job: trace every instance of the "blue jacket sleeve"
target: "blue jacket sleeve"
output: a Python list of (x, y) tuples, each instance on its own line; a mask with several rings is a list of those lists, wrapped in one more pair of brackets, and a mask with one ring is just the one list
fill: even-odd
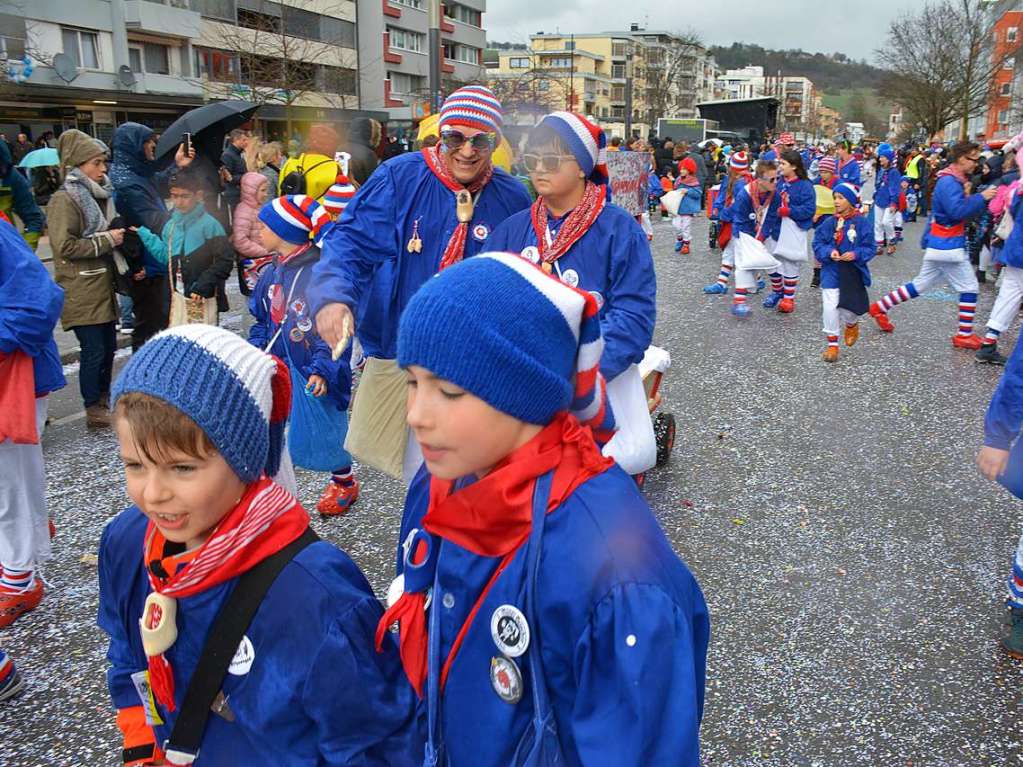
[(789, 200), (790, 217), (802, 228), (809, 229), (816, 211), (816, 194), (812, 184), (808, 182), (801, 182), (792, 187)]
[(727, 180), (723, 180), (719, 189), (715, 196), (712, 206), (710, 219), (714, 220), (727, 221), (724, 217), (725, 203), (727, 192)]
[(375, 651), (375, 629), (383, 612), (377, 601), (368, 599), (358, 604), (330, 626), (312, 658), (308, 659), (309, 671), (301, 696), (304, 705), (314, 723), (322, 766), (362, 765), (369, 767), (409, 767), (422, 762), (422, 745), (415, 723), (415, 703), (412, 688), (406, 681), (398, 659), (397, 649), (391, 636), (385, 638), (384, 652)]
[(102, 534), (98, 553), (99, 602), (97, 624), (109, 637), (107, 656), (110, 666), (107, 672), (107, 680), (113, 706), (118, 709), (140, 705), (140, 699), (131, 678), (131, 674), (144, 669), (139, 667), (125, 632), (125, 620), (121, 613), (121, 604), (117, 596), (121, 590), (114, 581), (110, 568), (111, 553), (110, 529), (109, 525)]
[(269, 313), (267, 305), (267, 298), (270, 285), (274, 277), (275, 268), (265, 268), (262, 273), (249, 299), (249, 310), (254, 319), (254, 321), (249, 330), (249, 342), (263, 351), (271, 338)]
[(704, 692), (704, 656), (707, 636), (706, 613), (685, 614), (658, 585), (632, 583), (615, 587), (595, 608), (591, 620), (573, 649), (578, 692), (572, 714), (571, 727), (581, 764), (638, 767), (645, 765), (699, 766), (699, 726), (702, 716)]
[(345, 304), (354, 312), (358, 311), (361, 300), (370, 287), (374, 271), (379, 264), (393, 258), (400, 248), (396, 240), (395, 230), (397, 193), (391, 170), (386, 164), (378, 167), (345, 210), (340, 220), (324, 238), (321, 257), (314, 268), (308, 296), (311, 315), (315, 316), (325, 304), (337, 302)]
[(812, 246), (815, 259), (822, 264), (831, 261), (831, 255), (835, 248), (834, 236), (835, 232), (832, 224), (830, 221), (823, 224), (816, 229), (813, 240)]
[(138, 221), (142, 225), (154, 232), (162, 231), (171, 214), (164, 205), (157, 205), (153, 196), (146, 189), (142, 188), (142, 182), (130, 182), (115, 190), (115, 204), (119, 213), (128, 221)]
[(1007, 451), (1019, 435), (1023, 422), (1023, 344), (1017, 344), (1009, 359), (1004, 372), (991, 400), (985, 416), (985, 445)]
[(944, 189), (941, 190), (944, 198), (943, 212), (955, 220), (964, 220), (978, 216), (985, 210), (987, 203), (979, 193), (967, 197), (961, 184), (953, 180), (944, 185)]
[(55, 284), (43, 264), (11, 225), (0, 221), (0, 250), (3, 254), (0, 264), (0, 351), (8, 355), (19, 349), (33, 358), (40, 354), (53, 337), (53, 331), (62, 311), (64, 300), (63, 290)]
[(864, 264), (872, 260), (876, 254), (876, 249), (874, 240), (873, 221), (867, 217), (858, 217), (856, 226), (857, 234), (857, 241), (855, 245), (854, 251), (856, 255), (856, 262)]
[(611, 260), (610, 288), (605, 311), (601, 319), (601, 329), (605, 345), (600, 367), (606, 380), (613, 380), (630, 365), (641, 361), (652, 340), (656, 316), (656, 281), (651, 253), (646, 236), (634, 221), (630, 221), (631, 227), (616, 238)]
[(42, 233), (45, 219), (43, 212), (36, 203), (29, 182), (16, 171), (12, 171), (8, 176), (7, 180), (12, 190), (13, 210), (22, 220), (26, 232)]
[(160, 263), (166, 266), (167, 262), (167, 246), (161, 238), (147, 227), (138, 227), (137, 232), (144, 246), (151, 256)]

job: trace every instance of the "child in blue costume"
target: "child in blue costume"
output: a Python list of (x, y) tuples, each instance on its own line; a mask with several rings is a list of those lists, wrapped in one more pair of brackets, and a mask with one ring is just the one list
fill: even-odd
[(773, 220), (774, 227), (769, 237), (775, 241), (773, 252), (780, 265), (778, 270), (770, 274), (772, 291), (763, 302), (764, 308), (774, 308), (783, 313), (790, 313), (794, 311), (801, 266), (808, 258), (808, 231), (812, 228), (816, 210), (816, 194), (812, 183), (809, 179), (800, 154), (793, 149), (787, 149), (781, 152), (779, 163), (779, 174), (781, 178), (777, 191), (780, 201), (777, 218)]
[[(124, 740), (124, 764), (191, 764), (197, 755), (173, 742), (167, 745), (212, 626), (241, 575), (307, 534), (309, 517), (291, 493), (273, 478), (284, 465), (283, 437), (290, 401), (290, 379), (286, 365), (225, 329), (193, 323), (158, 334), (133, 356), (114, 386), (116, 427), (131, 506), (106, 526), (99, 547), (99, 626), (110, 636), (108, 685)], [(373, 652), (373, 632), (383, 611), (357, 565), (330, 543), (315, 540), (293, 555), (266, 592), (221, 682), (222, 703), (209, 715), (201, 740), (201, 766), (229, 766), (419, 765), (421, 752), (413, 697), (404, 682), (392, 642), (380, 653)]]
[[(776, 193), (778, 178), (777, 164), (773, 161), (759, 160), (755, 168), (755, 178), (739, 188), (731, 205), (724, 208), (721, 215), (732, 224), (731, 236), (738, 239), (742, 233), (766, 243), (767, 250), (773, 249), (773, 241), (768, 241), (769, 234), (774, 230), (781, 199)], [(755, 272), (737, 267), (734, 272), (735, 286), (731, 311), (737, 317), (747, 317), (751, 311), (747, 303), (747, 295), (756, 288)]]
[(717, 243), (722, 249), (722, 258), (717, 281), (703, 288), (703, 294), (727, 294), (728, 284), (735, 266), (734, 252), (738, 234), (733, 237), (733, 226), (725, 212), (731, 205), (737, 193), (741, 187), (748, 184), (752, 179), (749, 173), (749, 156), (744, 150), (730, 154), (727, 178), (721, 182), (719, 190), (712, 205), (711, 219), (719, 222)]
[(876, 176), (874, 198), (875, 241), (878, 256), (886, 249), (887, 255), (894, 255), (897, 247), (896, 238), (896, 227), (899, 220), (899, 205), (901, 193), (902, 176), (895, 164), (895, 152), (889, 145), (883, 145), (878, 152), (878, 170)]
[[(408, 421), (424, 451), (425, 467), (410, 487), (401, 528), (397, 578), (388, 597), (392, 605), (379, 624), (378, 639), (397, 621), (405, 673), (423, 698), (429, 733), (428, 752), (450, 767), (505, 767), (535, 743), (534, 715), (548, 722), (547, 754), (558, 751), (565, 766), (670, 764), (698, 767), (709, 622), (706, 607), (696, 580), (674, 552), (633, 480), (601, 455), (590, 428), (603, 437), (614, 419), (602, 399), (603, 383), (597, 369), (601, 343), (595, 301), (590, 294), (566, 286), (515, 254), (486, 254), (457, 265), (421, 288), (402, 317), (398, 354), (409, 385)], [(460, 328), (459, 343), (452, 343), (449, 327)]]
[(679, 205), (677, 213), (672, 219), (672, 225), (676, 232), (675, 251), (685, 255), (689, 254), (691, 249), (691, 230), (693, 218), (699, 211), (701, 206), (702, 192), (697, 173), (697, 167), (695, 162), (690, 156), (681, 160), (678, 165), (678, 174), (674, 182), (674, 189), (684, 191), (684, 196)]
[[(327, 455), (336, 454), (335, 465), (329, 466), (332, 475), (317, 504), (317, 511), (327, 517), (346, 513), (359, 497), (359, 485), (352, 471), (352, 458), (343, 448), (348, 419), (347, 412), (352, 386), (351, 346), (336, 360), (324, 341), (316, 334), (308, 304), (307, 295), (312, 278), (312, 269), (321, 253), (312, 240), (330, 223), (329, 212), (312, 197), (296, 195), (281, 197), (267, 202), (257, 214), (261, 225), (259, 237), (263, 247), (276, 254), (273, 264), (263, 271), (250, 299), (250, 311), (256, 321), (250, 328), (249, 341), (257, 347), (270, 352), (283, 361), (307, 382), (307, 390), (302, 396), (326, 397), (329, 405), (338, 410), (343, 433), (331, 435), (340, 439), (340, 445), (325, 446)], [(329, 467), (311, 465), (303, 467), (313, 469)]]
[(494, 250), (520, 253), (569, 285), (593, 294), (600, 309), (601, 329), (605, 344), (600, 371), (609, 382), (631, 365), (640, 362), (651, 342), (656, 318), (656, 282), (650, 247), (640, 227), (631, 215), (606, 200), (608, 179), (603, 157), (605, 137), (603, 130), (577, 114), (560, 112), (546, 116), (530, 134), (523, 158), (539, 196), (530, 209), (514, 214), (494, 230), (489, 247)]
[(866, 289), (872, 282), (867, 264), (874, 256), (871, 222), (859, 210), (860, 201), (859, 190), (849, 183), (841, 182), (835, 186), (834, 194), (836, 213), (823, 218), (816, 228), (813, 244), (814, 255), (821, 272), (820, 284), (822, 300), (823, 326), (828, 344), (823, 356), (826, 362), (837, 362), (839, 351), (838, 339), (840, 322), (844, 325), (844, 340), (847, 347), (852, 347), (859, 338), (859, 316), (866, 312), (869, 306)]

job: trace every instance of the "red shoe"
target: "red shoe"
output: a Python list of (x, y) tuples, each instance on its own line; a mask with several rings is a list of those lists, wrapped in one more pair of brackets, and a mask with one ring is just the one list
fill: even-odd
[(40, 603), (43, 596), (43, 584), (40, 578), (36, 577), (33, 586), (21, 592), (0, 591), (0, 629), (8, 626), (23, 614), (36, 608)]
[(52, 519), (48, 520), (49, 536), (52, 541), (56, 535), (56, 528), (54, 523)]
[(983, 344), (983, 340), (975, 334), (965, 336), (956, 334), (952, 339), (952, 345), (956, 348), (971, 350), (975, 351), (980, 349)]
[(884, 332), (890, 333), (894, 331), (894, 325), (890, 320), (885, 312), (880, 309), (876, 303), (870, 305), (869, 312), (870, 316), (875, 320), (880, 330)]
[(317, 511), (323, 516), (338, 516), (346, 513), (357, 500), (359, 495), (359, 485), (357, 480), (353, 477), (350, 484), (344, 484), (330, 480), (317, 504)]
[(777, 310), (781, 313), (792, 313), (795, 309), (795, 304), (794, 299), (788, 298), (783, 298), (778, 304)]

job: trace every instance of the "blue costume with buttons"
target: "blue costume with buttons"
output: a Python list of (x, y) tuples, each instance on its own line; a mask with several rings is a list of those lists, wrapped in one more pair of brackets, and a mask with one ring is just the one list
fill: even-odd
[[(732, 205), (725, 208), (722, 212), (722, 220), (729, 221), (742, 232), (754, 237), (757, 237), (758, 227), (755, 216), (756, 210), (750, 195), (750, 184), (756, 185), (755, 181), (744, 185), (736, 192)], [(760, 232), (763, 239), (768, 239), (773, 231), (780, 227), (780, 220), (778, 216), (778, 210), (780, 206), (780, 196), (776, 193), (771, 197)], [(767, 194), (758, 195), (764, 204), (768, 204)]]

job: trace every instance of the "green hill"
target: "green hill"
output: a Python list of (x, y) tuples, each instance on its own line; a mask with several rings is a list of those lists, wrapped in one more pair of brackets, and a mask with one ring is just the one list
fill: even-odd
[(764, 67), (766, 74), (777, 75), (805, 76), (813, 81), (819, 90), (829, 93), (836, 93), (847, 89), (852, 82), (858, 88), (877, 89), (883, 75), (882, 70), (863, 61), (856, 61), (841, 53), (809, 53), (800, 49), (786, 50), (773, 50), (750, 44), (734, 43), (729, 46), (711, 46), (710, 50), (721, 69), (733, 69), (751, 65)]

